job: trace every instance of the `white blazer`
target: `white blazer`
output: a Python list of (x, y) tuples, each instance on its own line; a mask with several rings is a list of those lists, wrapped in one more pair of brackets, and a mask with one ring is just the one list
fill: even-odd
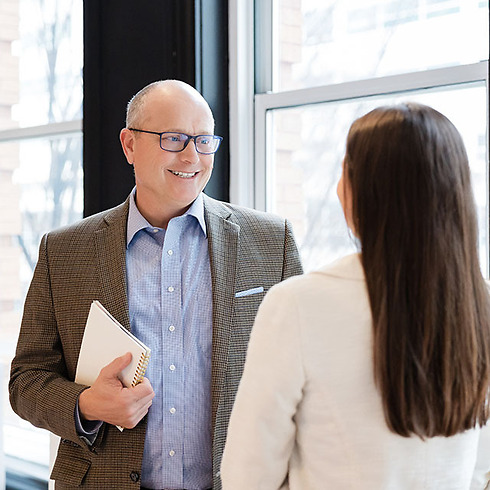
[(362, 266), (356, 253), (318, 271), (290, 279), (272, 288), (260, 307), (251, 338), (244, 372), (232, 414), (221, 469), (224, 490), (328, 489), (407, 490), (429, 489), (444, 490), (484, 489), (490, 480), (490, 426), (483, 430), (475, 429), (449, 438), (437, 437), (423, 441), (417, 437), (404, 438), (389, 431), (384, 418), (381, 398), (374, 384), (372, 357), (372, 321)]

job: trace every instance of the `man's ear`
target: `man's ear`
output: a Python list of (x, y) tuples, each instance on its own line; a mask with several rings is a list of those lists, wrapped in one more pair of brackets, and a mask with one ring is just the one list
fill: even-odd
[(120, 133), (120, 141), (125, 155), (128, 163), (131, 165), (134, 163), (134, 146), (135, 140), (134, 133), (127, 128), (123, 128)]

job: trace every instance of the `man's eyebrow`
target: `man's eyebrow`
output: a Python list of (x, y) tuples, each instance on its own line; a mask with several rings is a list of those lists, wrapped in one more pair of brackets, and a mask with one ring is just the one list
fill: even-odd
[(161, 132), (169, 132), (180, 133), (190, 135), (214, 135), (214, 130), (208, 131), (210, 130), (200, 130), (193, 134), (187, 132), (179, 129), (166, 129), (168, 130), (160, 131)]

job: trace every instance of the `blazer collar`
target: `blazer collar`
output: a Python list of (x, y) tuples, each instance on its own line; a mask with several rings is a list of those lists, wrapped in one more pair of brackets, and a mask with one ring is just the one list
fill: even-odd
[(331, 263), (320, 268), (314, 272), (331, 276), (353, 280), (365, 280), (364, 272), (361, 261), (361, 255), (358, 253), (353, 253), (343, 257)]
[(205, 217), (210, 214), (225, 220), (227, 220), (233, 215), (232, 209), (223, 202), (217, 200), (210, 197), (203, 193), (203, 200), (205, 213)]

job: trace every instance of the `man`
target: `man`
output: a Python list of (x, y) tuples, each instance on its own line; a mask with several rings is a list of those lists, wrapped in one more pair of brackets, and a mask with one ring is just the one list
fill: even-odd
[[(136, 488), (196, 489), (221, 488), (219, 470), (229, 416), (243, 367), (251, 326), (264, 293), (274, 284), (302, 271), (289, 223), (277, 217), (215, 201), (201, 192), (211, 176), (213, 160), (221, 139), (214, 135), (214, 120), (208, 104), (196, 90), (182, 82), (171, 80), (152, 83), (139, 92), (128, 105), (127, 126), (119, 135), (128, 163), (134, 166), (136, 186), (124, 204), (42, 237), (39, 259), (26, 300), (16, 355), (13, 361), (9, 388), (12, 407), (21, 417), (62, 437), (51, 477), (56, 480), (57, 488), (131, 489)], [(91, 301), (100, 300), (110, 313), (152, 349), (147, 378), (135, 388), (124, 388), (117, 375), (130, 361), (130, 353), (116, 359), (102, 370), (91, 388), (74, 383), (78, 354)]]

